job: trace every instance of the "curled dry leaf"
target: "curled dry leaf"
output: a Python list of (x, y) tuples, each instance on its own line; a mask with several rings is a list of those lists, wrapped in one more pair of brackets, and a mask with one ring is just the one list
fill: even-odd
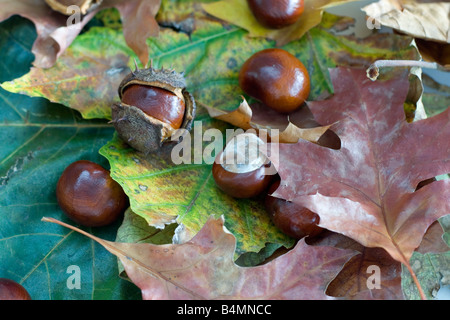
[[(443, 231), (443, 227), (439, 221), (436, 221), (429, 227), (425, 235), (422, 240), (422, 242), (416, 251), (423, 254), (430, 253), (443, 253), (448, 251), (449, 247), (444, 240), (445, 231)], [(450, 220), (450, 216), (446, 216), (447, 220)], [(441, 221), (442, 221), (446, 218), (442, 218)]]
[(442, 66), (446, 71), (450, 71), (450, 43), (445, 43), (420, 39), (415, 39), (416, 44), (422, 57), (424, 61), (435, 62)]
[(395, 29), (401, 32), (418, 38), (450, 43), (450, 3), (446, 2), (421, 3), (413, 0), (405, 0), (401, 1), (400, 8), (398, 2), (390, 0), (380, 0), (379, 2), (370, 4), (362, 9), (374, 22), (374, 25), (378, 24)]
[(73, 6), (77, 6), (80, 10), (80, 12), (84, 15), (90, 11), (93, 10), (101, 4), (102, 0), (73, 0), (69, 2), (62, 0), (44, 0), (52, 9), (61, 13), (65, 15), (71, 15), (73, 11), (68, 7)]
[(336, 275), (345, 263), (356, 253), (352, 250), (345, 250), (326, 246), (320, 247), (309, 246), (303, 240), (298, 242), (294, 249), (264, 265), (253, 267), (239, 267), (233, 261), (233, 254), (236, 243), (234, 236), (224, 229), (224, 219), (210, 218), (196, 236), (184, 244), (157, 245), (144, 243), (122, 243), (103, 240), (86, 232), (51, 218), (43, 218), (44, 221), (56, 223), (77, 231), (95, 240), (120, 259), (124, 266), (128, 277), (142, 290), (143, 299), (284, 299), (333, 299), (325, 293), (327, 285)]
[(96, 11), (93, 11), (86, 15), (75, 25), (68, 27), (68, 17), (52, 10), (43, 0), (20, 0), (14, 1), (4, 0), (0, 0), (0, 6), (3, 8), (0, 12), (0, 21), (6, 20), (13, 15), (17, 14), (32, 21), (36, 25), (37, 38), (33, 45), (32, 52), (36, 57), (34, 63), (35, 66), (46, 68), (51, 67), (62, 53), (69, 46), (79, 33), (84, 26), (94, 17)]
[(342, 146), (338, 151), (300, 141), (296, 144), (280, 145), (279, 159), (285, 159), (282, 163), (275, 163), (282, 180), (280, 187), (274, 195), (306, 207), (319, 214), (321, 227), (346, 235), (367, 247), (382, 247), (396, 260), (404, 264), (411, 271), (409, 261), (413, 252), (420, 244), (427, 229), (434, 221), (450, 212), (449, 180), (436, 181), (416, 190), (417, 185), (422, 181), (450, 171), (450, 151), (449, 126), (450, 108), (434, 117), (409, 123), (405, 119), (403, 105), (409, 89), (407, 74), (373, 82), (366, 78), (364, 69), (338, 68), (330, 71), (335, 91), (334, 96), (327, 100), (307, 103), (316, 120), (324, 124), (338, 123), (330, 128), (341, 138)]
[(120, 13), (123, 26), (123, 31), (127, 45), (133, 50), (144, 65), (148, 63), (149, 55), (146, 39), (149, 37), (157, 36), (159, 32), (159, 27), (155, 17), (159, 9), (161, 0), (104, 0), (101, 5), (92, 10), (88, 11), (86, 15), (81, 15), (79, 22), (75, 16), (68, 16), (53, 10), (44, 0), (18, 0), (14, 1), (4, 0), (0, 0), (0, 5), (3, 9), (0, 13), (0, 21), (7, 19), (13, 15), (17, 14), (31, 20), (35, 24), (37, 33), (37, 38), (33, 46), (32, 51), (36, 57), (34, 65), (41, 68), (49, 68), (53, 66), (60, 55), (67, 49), (83, 28), (94, 16), (99, 11), (106, 8), (115, 7)]
[[(214, 118), (231, 124), (244, 130), (254, 129), (256, 132), (263, 131), (267, 131), (267, 136), (272, 141), (277, 141), (281, 143), (295, 143), (300, 139), (307, 140), (313, 142), (318, 142), (321, 137), (330, 127), (330, 125), (324, 126), (318, 126), (315, 122), (312, 128), (302, 128), (290, 121), (288, 116), (276, 112), (258, 103), (253, 104), (250, 106), (244, 97), (242, 102), (237, 109), (229, 112), (208, 106), (205, 106), (210, 116)], [(296, 113), (305, 114), (311, 124), (314, 119), (310, 119), (304, 109)], [(293, 118), (299, 118), (295, 114)]]

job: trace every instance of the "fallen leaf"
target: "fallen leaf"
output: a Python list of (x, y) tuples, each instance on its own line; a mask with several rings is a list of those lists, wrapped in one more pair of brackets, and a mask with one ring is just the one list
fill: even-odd
[[(255, 104), (250, 107), (245, 97), (237, 109), (229, 112), (207, 106), (205, 106), (210, 116), (218, 120), (226, 122), (244, 130), (254, 130), (255, 132), (264, 132), (264, 136), (270, 139), (271, 142), (276, 141), (280, 143), (295, 143), (300, 139), (307, 140), (313, 142), (317, 142), (324, 133), (328, 130), (330, 126), (316, 126), (313, 128), (301, 128), (289, 121), (289, 117), (285, 115), (276, 112), (272, 112), (269, 108), (259, 104)], [(256, 118), (252, 115), (256, 113)]]
[(250, 9), (246, 0), (227, 0), (207, 4), (203, 4), (203, 9), (211, 15), (227, 22), (238, 26), (249, 31), (249, 36), (256, 37), (264, 37), (269, 39), (276, 40), (278, 46), (282, 46), (294, 40), (300, 39), (307, 31), (321, 23), (323, 11), (327, 8), (338, 5), (342, 3), (349, 2), (348, 0), (304, 0), (304, 12), (298, 21), (292, 25), (281, 29), (270, 29), (263, 26), (257, 21)]
[(100, 9), (104, 8), (115, 7), (120, 13), (123, 26), (123, 33), (127, 44), (136, 54), (143, 65), (147, 65), (149, 62), (149, 50), (146, 42), (149, 37), (157, 37), (159, 34), (159, 27), (155, 17), (159, 10), (161, 2), (161, 0), (105, 0), (100, 8)]
[[(412, 288), (414, 285), (410, 275), (403, 271), (400, 263), (392, 258), (386, 251), (380, 248), (368, 248), (341, 234), (328, 231), (306, 242), (311, 245), (326, 245), (346, 249), (351, 249), (360, 253), (351, 258), (327, 288), (327, 294), (334, 297), (343, 297), (350, 299), (402, 300), (410, 297), (412, 289), (417, 298), (417, 290)], [(440, 219), (442, 224), (437, 221), (430, 226), (415, 254), (422, 253), (415, 257), (422, 260), (422, 264), (430, 263), (434, 259), (445, 261), (446, 253), (449, 248), (443, 240), (444, 218), (450, 219), (449, 215)], [(428, 293), (428, 297), (432, 296), (432, 290), (436, 288), (429, 284), (429, 279), (440, 279), (443, 268), (436, 265), (434, 269), (429, 268), (425, 278), (419, 277), (419, 281)], [(404, 292), (405, 286), (402, 282), (405, 277), (408, 289)]]
[(123, 32), (128, 46), (133, 50), (144, 65), (148, 63), (149, 59), (148, 48), (146, 44), (147, 37), (156, 37), (159, 32), (159, 27), (155, 19), (157, 13), (160, 5), (160, 0), (106, 0), (98, 7), (87, 14), (80, 17), (80, 21), (77, 21), (75, 16), (67, 16), (53, 10), (42, 0), (18, 0), (14, 1), (4, 0), (0, 0), (0, 5), (3, 9), (0, 13), (0, 21), (7, 19), (13, 15), (17, 14), (31, 20), (35, 24), (38, 36), (33, 46), (32, 51), (36, 57), (34, 65), (40, 68), (49, 68), (55, 64), (59, 56), (66, 50), (81, 31), (84, 26), (101, 10), (107, 8), (115, 7), (120, 13), (123, 25)]
[[(4, 106), (3, 111), (2, 135), (7, 142), (2, 145), (2, 160), (0, 185), (7, 180), (7, 185), (2, 185), (1, 211), (0, 272), (23, 282), (38, 299), (127, 299), (140, 297), (140, 292), (125, 290), (123, 282), (117, 280), (117, 263), (113, 256), (88, 239), (55, 225), (43, 226), (39, 221), (44, 213), (65, 220), (64, 215), (57, 206), (52, 187), (64, 165), (81, 156), (91, 157), (106, 164), (106, 160), (97, 154), (98, 148), (112, 137), (111, 126), (99, 121), (83, 121), (77, 112), (38, 98), (30, 98), (1, 90), (0, 95)], [(174, 62), (178, 68), (188, 66), (190, 84), (200, 96), (222, 101), (232, 96), (221, 93), (236, 93), (236, 88), (233, 84), (233, 75), (250, 51), (272, 45), (268, 42), (257, 43), (244, 38), (245, 32), (228, 26), (213, 33), (207, 27), (191, 37), (196, 54), (188, 54), (189, 42), (185, 39), (172, 46), (174, 37), (166, 37), (157, 41), (149, 40), (149, 45), (158, 62), (168, 65)], [(348, 61), (344, 58), (339, 63), (351, 61), (357, 64), (371, 60), (377, 55), (392, 57), (414, 54), (408, 46), (409, 41), (407, 37), (381, 35), (374, 42), (358, 43), (347, 37), (334, 37), (320, 26), (311, 32), (311, 36), (288, 47), (301, 57), (306, 57), (316, 77), (314, 99), (327, 90), (327, 68), (334, 65), (347, 52)], [(0, 44), (4, 50), (0, 50), (2, 58), (1, 75), (2, 81), (15, 79), (26, 73), (34, 56), (29, 50), (34, 41), (35, 32), (33, 23), (17, 16), (1, 24), (2, 33), (6, 36)], [(94, 281), (83, 282), (81, 290), (67, 290), (65, 267), (71, 264), (80, 266), (83, 280), (86, 276)], [(213, 49), (226, 47), (241, 51), (242, 56), (225, 50), (215, 59), (206, 59)], [(94, 234), (109, 240), (114, 239), (116, 225), (106, 230), (96, 230)], [(248, 43), (248, 48), (239, 46), (235, 38), (244, 37), (243, 43)], [(51, 81), (63, 83), (66, 79), (55, 76)], [(62, 161), (55, 161), (55, 155), (64, 154)], [(121, 42), (116, 42), (126, 52), (130, 51)], [(89, 63), (89, 51), (86, 51), (85, 61)], [(226, 83), (229, 90), (219, 91)], [(83, 88), (83, 93), (89, 94), (88, 88)], [(30, 193), (33, 199), (39, 200), (29, 202)], [(93, 100), (100, 101), (98, 97), (92, 96)], [(203, 120), (208, 116), (204, 111)], [(124, 38), (118, 32), (117, 37)], [(351, 54), (346, 51), (351, 47)]]
[(240, 299), (244, 300), (255, 299), (316, 300), (333, 298), (326, 295), (325, 291), (328, 284), (355, 252), (331, 247), (318, 247), (308, 246), (303, 240), (299, 241), (294, 249), (264, 265), (253, 267), (239, 267), (233, 261), (234, 251), (236, 242), (234, 236), (225, 230), (223, 219), (210, 218), (194, 238), (183, 244), (158, 245), (143, 243), (122, 243), (103, 240), (86, 232), (51, 218), (43, 218), (43, 221), (56, 223), (83, 234), (104, 246), (107, 250), (118, 257), (124, 266), (128, 277), (141, 289), (144, 300), (213, 299)]
[[(448, 251), (449, 247), (444, 240), (444, 234), (443, 228), (440, 221), (444, 221), (445, 216), (432, 224), (428, 229), (424, 236), (420, 245), (415, 251), (422, 254), (431, 253), (440, 253)], [(450, 220), (450, 215), (446, 218)]]
[(65, 15), (70, 15), (71, 13), (70, 9), (71, 10), (70, 6), (74, 6), (78, 7), (78, 10), (80, 10), (81, 14), (85, 15), (85, 14), (94, 9), (103, 1), (101, 0), (74, 0), (70, 3), (64, 4), (57, 0), (45, 0), (45, 1), (52, 9), (61, 13)]
[(413, 0), (406, 1), (406, 0), (401, 1), (401, 9), (394, 1), (388, 0), (380, 0), (379, 2), (370, 4), (362, 9), (367, 14), (374, 24), (377, 24), (392, 28), (401, 32), (418, 38), (450, 43), (450, 3), (444, 2), (421, 3)]
[(307, 103), (318, 122), (325, 124), (338, 123), (330, 128), (341, 138), (342, 146), (340, 150), (323, 148), (301, 140), (296, 144), (280, 145), (279, 163), (275, 163), (282, 181), (274, 195), (306, 207), (319, 214), (321, 227), (346, 235), (367, 247), (382, 247), (396, 260), (408, 267), (412, 253), (421, 243), (424, 233), (434, 221), (450, 212), (449, 180), (436, 181), (415, 191), (419, 182), (450, 171), (450, 151), (449, 126), (450, 108), (434, 117), (410, 123), (406, 122), (403, 106), (408, 90), (409, 84), (407, 75), (387, 77), (382, 81), (372, 82), (366, 77), (364, 69), (338, 68), (330, 70), (335, 92), (331, 99)]
[(347, 237), (342, 234), (326, 230), (319, 235), (311, 239), (306, 239), (307, 243), (314, 246), (325, 245), (345, 249), (350, 249), (359, 253), (348, 261), (340, 272), (330, 283), (326, 292), (330, 296), (356, 300), (403, 300), (404, 296), (402, 291), (401, 280), (401, 264), (395, 260), (384, 250), (380, 248), (367, 248), (352, 239)]
[(338, 275), (330, 284), (327, 290), (327, 294), (336, 297), (342, 297), (360, 299), (362, 295), (365, 295), (365, 299), (386, 300), (404, 300), (401, 284), (401, 264), (397, 261), (393, 259), (383, 249), (377, 248), (364, 248), (360, 254), (352, 258)]
[(68, 28), (68, 17), (54, 11), (42, 0), (20, 0), (14, 1), (4, 0), (0, 0), (0, 5), (3, 9), (0, 13), (0, 21), (6, 20), (13, 15), (17, 14), (31, 20), (35, 25), (38, 36), (33, 46), (32, 51), (35, 56), (34, 65), (43, 68), (47, 68), (51, 67), (62, 53), (67, 48), (80, 32), (87, 22), (94, 17), (96, 11), (91, 12), (82, 18), (78, 24)]
[(443, 70), (450, 71), (450, 43), (443, 43), (439, 42), (420, 39), (416, 38), (415, 41), (419, 51), (424, 61), (435, 62), (442, 66)]
[(105, 28), (95, 28), (88, 33), (79, 36), (58, 60), (52, 68), (46, 68), (32, 67), (26, 76), (2, 84), (3, 88), (12, 92), (18, 92), (31, 96), (44, 97), (53, 102), (61, 103), (79, 111), (85, 119), (111, 119), (111, 105), (119, 99), (117, 89), (121, 81), (130, 71), (128, 64), (133, 53), (126, 45), (124, 38), (121, 32)]

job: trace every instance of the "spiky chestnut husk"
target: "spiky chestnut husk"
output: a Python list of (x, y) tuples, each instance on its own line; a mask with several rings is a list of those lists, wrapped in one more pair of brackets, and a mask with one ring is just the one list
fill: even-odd
[[(194, 98), (186, 89), (186, 83), (183, 74), (167, 69), (155, 69), (152, 67), (144, 69), (137, 69), (125, 77), (119, 86), (118, 92), (121, 102), (112, 105), (112, 122), (120, 138), (132, 147), (145, 155), (156, 152), (168, 152), (191, 130), (192, 124), (195, 117), (196, 106)], [(154, 117), (146, 113), (138, 107), (124, 103), (122, 100), (125, 90), (132, 85), (140, 85), (150, 87), (154, 87), (166, 90), (175, 95), (183, 101), (185, 105), (185, 109), (182, 123), (179, 129), (186, 129), (178, 131), (169, 124)], [(176, 139), (171, 138), (175, 135)]]
[(83, 15), (95, 9), (101, 4), (103, 0), (44, 0), (52, 9), (65, 15), (69, 16), (73, 14), (73, 10), (68, 10), (68, 7), (74, 5), (80, 8), (80, 11)]

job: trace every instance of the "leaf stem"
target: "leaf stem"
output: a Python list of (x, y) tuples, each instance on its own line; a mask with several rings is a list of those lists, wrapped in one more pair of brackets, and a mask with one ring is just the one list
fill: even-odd
[(183, 290), (197, 299), (205, 300), (206, 298), (179, 283), (176, 282), (169, 277), (164, 275), (163, 272), (154, 269), (148, 266), (143, 262), (139, 260), (139, 257), (136, 258), (128, 255), (119, 248), (109, 241), (99, 238), (85, 231), (73, 226), (53, 218), (49, 217), (43, 217), (41, 221), (53, 223), (57, 224), (75, 231), (97, 242), (101, 245), (107, 250), (119, 258), (123, 263), (125, 259), (130, 260), (134, 264), (146, 272), (148, 272), (153, 276), (161, 279), (170, 283), (179, 289)]
[(367, 71), (367, 77), (373, 81), (376, 81), (379, 75), (379, 69), (385, 67), (416, 67), (446, 71), (446, 69), (435, 62), (431, 62), (411, 60), (378, 60), (368, 67)]
[(409, 263), (405, 264), (405, 265), (410, 273), (417, 288), (419, 292), (419, 294), (421, 298), (421, 300), (427, 300), (426, 296), (415, 273)]

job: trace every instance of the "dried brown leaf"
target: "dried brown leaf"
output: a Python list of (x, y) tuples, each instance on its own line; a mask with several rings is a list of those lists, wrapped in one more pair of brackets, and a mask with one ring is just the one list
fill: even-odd
[(406, 34), (419, 38), (450, 43), (450, 3), (442, 1), (443, 2), (423, 3), (412, 0), (393, 1), (391, 0), (380, 0), (379, 2), (370, 4), (362, 9), (370, 18), (384, 26), (392, 28)]
[(78, 24), (71, 27), (67, 27), (68, 21), (68, 17), (52, 10), (43, 0), (20, 0), (14, 1), (4, 0), (0, 0), (0, 5), (2, 9), (0, 12), (0, 21), (7, 19), (13, 15), (17, 14), (32, 21), (36, 25), (37, 37), (31, 50), (36, 57), (33, 65), (43, 68), (47, 68), (51, 67), (62, 52), (68, 47), (88, 21), (92, 19), (96, 11), (91, 12), (82, 18)]
[(303, 240), (298, 242), (293, 250), (263, 265), (254, 267), (239, 267), (232, 261), (236, 243), (234, 236), (225, 230), (223, 219), (210, 218), (201, 230), (193, 239), (185, 243), (176, 245), (158, 245), (143, 243), (122, 243), (106, 241), (81, 230), (51, 218), (45, 218), (42, 220), (59, 224), (81, 233), (96, 241), (121, 260), (128, 276), (142, 291), (143, 299), (333, 299), (324, 293), (328, 284), (355, 252), (326, 246), (320, 247), (309, 246)]
[[(249, 105), (244, 97), (243, 101), (238, 108), (230, 112), (225, 111), (215, 108), (209, 106), (205, 106), (210, 116), (214, 118), (231, 124), (244, 130), (254, 129), (256, 131), (260, 131), (265, 130), (272, 141), (277, 141), (281, 143), (295, 143), (300, 139), (307, 140), (313, 142), (317, 142), (330, 127), (330, 125), (324, 126), (320, 126), (315, 122), (313, 128), (303, 128), (291, 122), (288, 115), (284, 115), (271, 110), (269, 108), (257, 103)], [(301, 109), (298, 113), (303, 115), (305, 112)], [(299, 118), (294, 113), (293, 118)], [(271, 129), (277, 129), (277, 131), (271, 131)]]
[(341, 138), (342, 146), (339, 150), (323, 148), (300, 141), (296, 144), (280, 145), (279, 163), (274, 162), (282, 179), (280, 186), (274, 195), (306, 207), (319, 214), (321, 227), (346, 235), (367, 247), (382, 247), (396, 260), (409, 267), (409, 261), (414, 250), (419, 246), (428, 227), (439, 218), (450, 212), (449, 180), (435, 181), (417, 190), (418, 182), (450, 172), (449, 109), (431, 118), (407, 123), (403, 107), (409, 89), (408, 74), (395, 75), (381, 81), (373, 82), (367, 79), (364, 69), (338, 68), (330, 71), (335, 91), (334, 97), (326, 100), (307, 103), (318, 122), (325, 124), (337, 123), (330, 128)]

